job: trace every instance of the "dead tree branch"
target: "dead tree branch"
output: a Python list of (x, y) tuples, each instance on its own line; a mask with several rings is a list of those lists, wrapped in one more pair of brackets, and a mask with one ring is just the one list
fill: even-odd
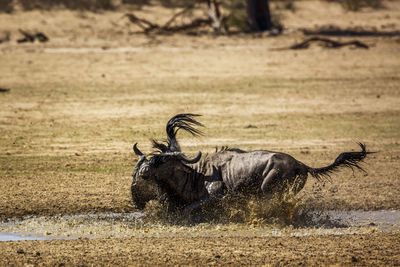
[[(130, 22), (136, 25), (146, 34), (153, 32), (158, 33), (171, 33), (176, 32), (185, 31), (196, 28), (206, 25), (211, 25), (215, 32), (221, 33), (227, 31), (226, 29), (225, 20), (221, 12), (219, 2), (216, 0), (197, 0), (187, 6), (182, 10), (173, 15), (164, 25), (160, 25), (138, 17), (132, 13), (128, 13), (124, 15), (130, 20)], [(206, 14), (207, 18), (199, 18), (195, 19), (188, 23), (180, 25), (172, 26), (173, 23), (180, 17), (184, 15), (195, 8), (197, 4), (201, 4), (206, 2), (207, 6), (207, 10)]]
[(143, 31), (144, 33), (148, 33), (153, 30), (155, 29), (159, 29), (160, 27), (159, 25), (151, 23), (151, 22), (145, 19), (138, 18), (137, 16), (132, 13), (128, 13), (123, 16), (125, 16), (129, 19), (131, 23), (135, 24), (140, 27)]
[(273, 49), (274, 50), (286, 50), (293, 49), (291, 50), (305, 49), (309, 48), (310, 44), (314, 42), (322, 42), (324, 45), (324, 47), (333, 48), (339, 48), (345, 46), (354, 46), (360, 48), (367, 49), (370, 47), (364, 43), (361, 42), (356, 40), (345, 42), (341, 42), (329, 39), (327, 38), (313, 37), (305, 40), (299, 43), (285, 48), (281, 48)]
[(225, 20), (220, 10), (220, 6), (217, 0), (207, 0), (207, 6), (208, 8), (207, 13), (212, 22), (212, 26), (215, 32), (222, 33), (220, 32), (225, 32), (227, 31), (225, 23)]
[(22, 39), (18, 39), (17, 42), (20, 43), (29, 42), (33, 42), (37, 39), (40, 42), (45, 42), (49, 41), (49, 39), (45, 34), (41, 32), (37, 32), (36, 34), (32, 34), (25, 31), (21, 29), (19, 29), (19, 32), (24, 36)]
[(199, 1), (195, 1), (195, 2), (191, 4), (186, 7), (181, 11), (173, 15), (170, 20), (167, 21), (162, 28), (164, 28), (168, 29), (170, 26), (178, 17), (183, 15), (189, 11), (193, 9), (198, 2)]

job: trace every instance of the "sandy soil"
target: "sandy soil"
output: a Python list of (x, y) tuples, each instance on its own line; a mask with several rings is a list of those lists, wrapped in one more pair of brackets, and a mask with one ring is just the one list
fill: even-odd
[[(363, 141), (371, 151), (378, 151), (366, 160), (365, 168), (368, 174), (344, 170), (333, 176), (333, 181), (320, 188), (311, 179), (298, 198), (310, 209), (400, 209), (400, 159), (400, 37), (356, 37), (371, 46), (368, 50), (351, 48), (329, 49), (313, 44), (309, 49), (296, 51), (272, 49), (289, 46), (305, 37), (297, 30), (332, 25), (388, 31), (400, 31), (400, 4), (394, 1), (385, 2), (386, 9), (345, 12), (338, 4), (313, 1), (295, 3), (296, 11), (280, 10), (287, 34), (276, 37), (261, 34), (225, 36), (201, 35), (145, 36), (131, 33), (137, 30), (121, 17), (125, 12), (92, 13), (63, 11), (42, 12), (38, 11), (0, 14), (0, 34), (11, 32), (11, 41), (0, 45), (0, 88), (10, 88), (10, 92), (0, 94), (0, 217), (4, 219), (25, 215), (75, 214), (106, 211), (119, 212), (135, 211), (130, 201), (130, 176), (136, 160), (131, 151), (131, 144), (138, 141), (143, 151), (150, 152), (150, 138), (164, 139), (165, 122), (177, 112), (193, 112), (203, 114), (201, 121), (207, 126), (204, 137), (198, 139), (182, 134), (182, 145), (189, 155), (199, 150), (211, 153), (216, 146), (228, 145), (245, 149), (266, 149), (287, 152), (308, 165), (319, 167), (328, 164), (341, 152), (357, 149), (356, 141)], [(318, 264), (399, 265), (399, 232), (366, 234), (313, 236), (283, 238), (249, 237), (196, 237), (104, 239), (89, 240), (1, 242), (0, 265), (53, 265), (162, 264), (219, 265)], [(49, 35), (50, 43), (17, 44), (18, 28), (41, 31)], [(150, 18), (159, 17), (166, 20), (173, 11), (152, 7), (137, 12)], [(351, 41), (354, 37), (340, 37)]]
[(391, 234), (377, 234), (337, 236), (319, 236), (280, 238), (267, 238), (203, 237), (186, 239), (177, 237), (173, 238), (147, 238), (88, 240), (52, 241), (42, 242), (36, 241), (26, 242), (0, 243), (3, 254), (1, 258), (3, 264), (59, 265), (140, 265), (235, 265), (315, 265), (352, 265), (361, 266), (398, 265), (400, 260), (398, 253), (400, 246), (398, 233)]

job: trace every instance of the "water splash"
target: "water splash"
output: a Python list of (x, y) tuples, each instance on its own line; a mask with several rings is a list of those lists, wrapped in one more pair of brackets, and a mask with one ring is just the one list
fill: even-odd
[(210, 236), (233, 237), (253, 237), (296, 236), (361, 234), (379, 231), (390, 232), (400, 232), (400, 210), (384, 210), (382, 211), (328, 211), (314, 212), (307, 215), (311, 218), (307, 226), (300, 226), (271, 223), (245, 223), (231, 222), (227, 223), (215, 222), (207, 222), (191, 225), (156, 223), (146, 222), (144, 213), (106, 213), (96, 214), (62, 215), (49, 217), (43, 216), (29, 216), (21, 218), (10, 218), (6, 221), (0, 222), (0, 241), (23, 240), (38, 240), (84, 238), (113, 238), (172, 237), (178, 235), (182, 237), (205, 237)]

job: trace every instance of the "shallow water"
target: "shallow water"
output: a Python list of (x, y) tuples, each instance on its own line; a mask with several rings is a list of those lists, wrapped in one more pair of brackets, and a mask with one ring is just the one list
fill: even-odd
[(259, 236), (295, 236), (361, 234), (378, 231), (391, 232), (400, 231), (400, 210), (364, 211), (348, 211), (330, 210), (332, 211), (314, 212), (311, 216), (311, 220), (301, 227), (294, 227), (290, 225), (258, 224), (231, 223), (225, 224), (202, 223), (192, 226), (170, 225), (159, 223), (143, 223), (143, 213), (106, 213), (96, 214), (62, 215), (49, 217), (43, 216), (29, 216), (22, 218), (11, 218), (0, 223), (0, 241), (42, 240), (88, 238), (99, 238), (156, 237), (186, 236), (190, 237), (203, 236), (244, 236), (248, 237)]
[(36, 233), (18, 233), (0, 232), (0, 242), (3, 241), (19, 241), (38, 240), (54, 240), (59, 239), (63, 240), (70, 239), (77, 239), (77, 237), (59, 236), (49, 236)]
[(380, 230), (385, 231), (400, 231), (400, 210), (391, 210), (369, 211), (359, 211), (355, 210), (349, 211), (344, 211), (332, 210), (322, 212), (320, 216), (316, 217), (314, 221), (317, 222), (322, 219), (326, 218), (330, 221), (334, 223), (339, 225), (343, 225), (343, 227), (350, 226), (357, 227), (364, 226), (368, 226), (375, 227)]

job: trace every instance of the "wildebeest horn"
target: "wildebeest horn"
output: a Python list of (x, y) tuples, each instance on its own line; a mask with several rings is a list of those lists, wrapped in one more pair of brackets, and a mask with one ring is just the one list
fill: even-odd
[(192, 158), (188, 158), (187, 156), (182, 153), (178, 153), (180, 154), (178, 155), (180, 159), (186, 163), (193, 164), (191, 163), (195, 163), (199, 161), (202, 155), (203, 154), (199, 151), (196, 157)]
[(136, 155), (140, 157), (145, 157), (145, 155), (137, 148), (137, 144), (136, 142), (133, 146), (133, 149)]

